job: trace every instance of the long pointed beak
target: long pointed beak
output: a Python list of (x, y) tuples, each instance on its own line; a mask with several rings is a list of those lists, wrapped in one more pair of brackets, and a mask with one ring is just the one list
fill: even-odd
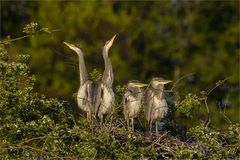
[(164, 84), (162, 85), (172, 82), (172, 80), (160, 80), (159, 79), (158, 84)]
[(148, 84), (142, 83), (134, 83), (135, 86), (140, 87), (144, 87), (148, 86)]
[(64, 42), (63, 43), (70, 48), (73, 47), (70, 43)]
[(106, 45), (109, 49), (111, 47), (114, 41), (116, 36), (118, 35), (116, 33), (111, 39), (106, 42), (105, 47)]
[(110, 41), (113, 42), (117, 35), (116, 33), (111, 39)]

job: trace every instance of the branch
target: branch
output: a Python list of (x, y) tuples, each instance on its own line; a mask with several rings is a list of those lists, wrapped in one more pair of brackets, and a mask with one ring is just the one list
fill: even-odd
[(208, 127), (211, 122), (211, 114), (208, 106), (207, 99), (208, 101), (208, 97), (216, 88), (225, 83), (225, 81), (229, 78), (225, 78), (225, 79), (221, 81), (216, 83), (216, 84), (213, 88), (208, 91), (206, 95), (203, 95), (206, 97), (203, 97), (204, 102), (207, 113), (207, 117), (205, 121), (205, 127)]
[[(8, 43), (11, 42), (23, 39), (34, 35), (26, 35), (24, 36), (23, 36), (11, 39), (2, 41), (0, 41), (0, 44)], [(52, 32), (57, 32), (61, 30), (59, 29), (55, 29), (55, 30), (50, 31)]]
[(11, 39), (2, 41), (0, 41), (0, 43), (4, 44), (2, 43), (7, 43), (15, 41), (29, 37), (31, 35), (26, 35), (24, 36), (23, 36)]
[(222, 113), (222, 105), (221, 107), (220, 103), (218, 103), (218, 106), (220, 110), (220, 113), (225, 119), (229, 124), (232, 124), (232, 121), (227, 117), (225, 113), (226, 105), (223, 107), (224, 109)]
[(179, 78), (173, 85), (171, 89), (172, 92), (173, 90), (178, 83), (185, 78), (190, 76), (196, 73), (190, 73), (188, 74), (187, 74)]

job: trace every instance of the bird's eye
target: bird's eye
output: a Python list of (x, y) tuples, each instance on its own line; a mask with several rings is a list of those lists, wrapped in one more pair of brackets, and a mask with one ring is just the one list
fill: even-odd
[(76, 43), (74, 45), (79, 48), (82, 49), (81, 45)]

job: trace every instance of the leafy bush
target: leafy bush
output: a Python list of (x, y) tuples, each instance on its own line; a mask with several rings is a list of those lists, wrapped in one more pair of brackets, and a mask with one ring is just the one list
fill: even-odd
[(71, 107), (67, 102), (54, 99), (48, 99), (44, 96), (39, 94), (34, 91), (35, 77), (30, 74), (30, 69), (27, 64), (29, 57), (28, 55), (18, 55), (15, 60), (9, 56), (6, 50), (2, 46), (0, 55), (1, 59), (0, 60), (0, 85), (1, 89), (0, 96), (0, 125), (0, 150), (1, 158), (5, 159), (26, 158), (32, 159), (41, 158), (47, 159), (52, 158), (60, 159), (65, 158), (75, 159), (84, 158), (91, 159), (95, 158), (118, 159), (138, 159), (146, 157), (151, 158), (156, 158), (156, 153), (155, 149), (147, 144), (141, 136), (132, 136), (128, 137), (129, 133), (121, 132), (121, 128), (117, 129), (101, 128), (95, 126), (84, 120), (76, 118)]
[(197, 150), (193, 150), (186, 147), (182, 147), (184, 148), (180, 148), (178, 149), (176, 154), (178, 159), (202, 159), (203, 157), (203, 153)]
[(209, 127), (205, 127), (203, 123), (198, 126), (190, 128), (187, 134), (192, 137), (196, 140), (208, 146), (210, 151), (211, 155), (208, 155), (208, 158), (215, 159), (223, 159), (221, 158), (228, 159), (233, 159), (240, 156), (240, 139), (239, 135), (240, 125), (238, 124), (234, 124), (230, 125), (228, 129), (224, 131), (221, 132), (215, 129)]
[(188, 117), (191, 117), (192, 119), (192, 112), (198, 110), (196, 109), (200, 108), (200, 101), (199, 97), (194, 94), (188, 93), (190, 94), (187, 94), (183, 100), (177, 105), (176, 106), (178, 110), (179, 108), (179, 111)]
[[(239, 158), (240, 150), (240, 127), (239, 123), (230, 125), (228, 129), (223, 131), (204, 126), (203, 124), (188, 129), (187, 135), (183, 137), (178, 133), (173, 133), (175, 136), (168, 132), (160, 132), (163, 134), (156, 136), (147, 132), (135, 133), (129, 132), (124, 129), (121, 105), (121, 100), (125, 87), (122, 85), (117, 86), (115, 90), (116, 94), (116, 105), (114, 115), (114, 121), (102, 128), (95, 124), (80, 118), (73, 110), (67, 101), (61, 101), (55, 98), (50, 99), (36, 92), (34, 88), (36, 80), (35, 76), (31, 74), (31, 70), (28, 65), (30, 56), (25, 54), (18, 55), (14, 58), (8, 55), (6, 47), (9, 43), (2, 43), (0, 47), (0, 126), (0, 151), (1, 159), (101, 159), (167, 159), (171, 158), (178, 159), (235, 159)], [(188, 117), (192, 117), (192, 112), (196, 110), (200, 107), (200, 97), (189, 93), (176, 107), (184, 114)], [(24, 28), (24, 32), (31, 36), (36, 34), (49, 32), (47, 28), (41, 28), (37, 23), (31, 23)], [(91, 74), (92, 79), (99, 80), (102, 75), (95, 69)], [(213, 89), (208, 93), (203, 93), (206, 101), (209, 93), (215, 89)], [(223, 83), (219, 82), (216, 87)], [(186, 142), (184, 138), (187, 138)]]

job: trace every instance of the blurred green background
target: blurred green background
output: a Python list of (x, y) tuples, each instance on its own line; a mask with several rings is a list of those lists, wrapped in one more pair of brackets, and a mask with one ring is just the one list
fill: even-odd
[[(219, 87), (210, 95), (208, 100), (214, 123), (219, 126), (223, 126), (227, 123), (219, 111), (219, 106), (226, 107), (226, 114), (232, 122), (239, 122), (239, 108), (240, 104), (239, 77), (239, 1), (235, 0), (223, 1), (203, 1), (165, 0), (148, 2), (118, 1), (1, 1), (1, 40), (9, 35), (13, 38), (23, 36), (22, 27), (31, 22), (36, 22), (43, 26), (56, 31), (51, 33), (28, 38), (18, 41), (8, 49), (13, 56), (17, 53), (31, 54), (31, 64), (32, 71), (38, 78), (37, 90), (49, 96), (67, 100), (76, 105), (73, 95), (79, 87), (78, 65), (76, 54), (63, 45), (63, 41), (72, 42), (80, 44), (85, 52), (85, 60), (89, 73), (95, 68), (101, 72), (105, 69), (101, 53), (104, 43), (115, 34), (119, 34), (109, 53), (112, 61), (115, 79), (114, 86), (126, 84), (130, 79), (136, 79), (148, 83), (152, 77), (161, 77), (175, 81), (187, 74), (194, 73), (182, 80), (177, 86), (180, 97), (184, 97), (188, 93), (194, 93), (198, 95), (203, 90), (207, 91), (213, 87), (217, 81), (228, 78), (225, 84)], [(205, 117), (205, 108), (203, 107), (199, 116)], [(168, 84), (167, 88), (172, 87)]]

